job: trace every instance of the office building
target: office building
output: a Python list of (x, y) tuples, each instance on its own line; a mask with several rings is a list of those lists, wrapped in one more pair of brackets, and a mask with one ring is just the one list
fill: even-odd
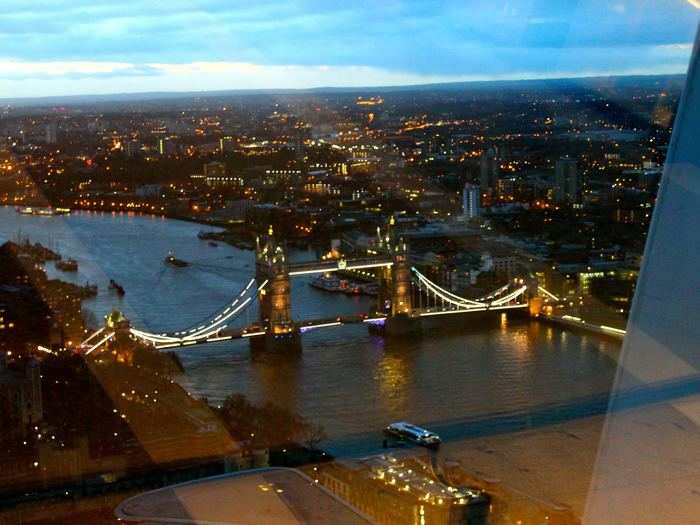
[(556, 202), (579, 202), (581, 197), (581, 182), (576, 159), (563, 158), (556, 161), (555, 172), (555, 189), (554, 194)]
[(497, 187), (500, 171), (497, 152), (496, 148), (490, 148), (481, 155), (480, 162), (480, 188), (482, 192), (489, 192), (494, 191)]

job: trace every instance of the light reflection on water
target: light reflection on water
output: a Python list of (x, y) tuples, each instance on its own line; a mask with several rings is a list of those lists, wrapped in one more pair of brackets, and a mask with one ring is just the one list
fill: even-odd
[[(608, 391), (615, 371), (616, 343), (534, 322), (499, 317), (487, 322), (459, 322), (451, 329), (438, 322), (426, 324), (423, 337), (397, 342), (370, 335), (365, 326), (350, 326), (310, 332), (303, 337), (304, 352), (296, 358), (252, 356), (246, 341), (200, 346), (179, 354), (187, 371), (179, 381), (192, 392), (217, 403), (233, 392), (241, 392), (255, 402), (270, 401), (294, 410), (323, 425), (332, 439), (380, 429), (391, 421), (400, 419), (429, 423), (566, 401)], [(254, 273), (253, 254), (221, 244), (216, 249), (195, 237), (201, 225), (150, 217), (88, 213), (77, 213), (65, 218), (46, 218), (17, 215), (12, 208), (0, 208), (0, 240), (14, 237), (19, 230), (33, 240), (53, 243), (61, 251), (76, 258), (81, 265), (77, 275), (59, 274), (65, 280), (97, 282), (101, 290), (97, 298), (85, 304), (100, 318), (114, 308), (122, 309), (139, 326), (155, 330), (172, 330), (194, 325), (226, 304)], [(293, 281), (293, 314), (297, 319), (366, 312), (369, 299), (334, 295), (308, 287), (308, 276)], [(169, 250), (196, 264), (183, 270), (165, 267), (162, 261)], [(107, 290), (110, 277), (125, 286), (128, 295), (122, 300)], [(313, 252), (293, 255), (313, 259)], [(255, 319), (254, 311), (243, 322)]]
[(395, 355), (385, 354), (382, 359), (379, 365), (376, 378), (380, 387), (380, 399), (387, 411), (399, 413), (408, 411), (406, 395), (410, 373), (406, 359)]

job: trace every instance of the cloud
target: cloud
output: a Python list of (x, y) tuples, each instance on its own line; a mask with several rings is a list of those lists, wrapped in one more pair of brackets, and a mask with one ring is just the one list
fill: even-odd
[(4, 78), (17, 78), (60, 77), (74, 75), (99, 75), (120, 73), (124, 73), (133, 68), (133, 64), (114, 62), (66, 61), (28, 62), (9, 60), (0, 60), (0, 75)]
[[(28, 80), (22, 91), (39, 89), (30, 79), (95, 76), (96, 81), (119, 77), (132, 91), (149, 89), (147, 78), (169, 76), (182, 80), (189, 74), (196, 85), (221, 85), (216, 69), (221, 66), (229, 84), (254, 83), (254, 75), (283, 84), (300, 84), (302, 79), (334, 85), (368, 77), (384, 84), (406, 79), (491, 78), (552, 75), (563, 72), (599, 71), (603, 72), (684, 70), (700, 12), (683, 0), (519, 0), (492, 3), (475, 0), (357, 0), (350, 2), (319, 0), (190, 0), (146, 1), (140, 0), (3, 0), (3, 14), (0, 18), (0, 52), (5, 58), (0, 67), (0, 80), (12, 80), (15, 88), (22, 77)], [(327, 67), (340, 76), (321, 75), (318, 67)], [(70, 90), (81, 88), (71, 83)]]
[(168, 91), (177, 92), (247, 89), (302, 89), (331, 86), (350, 87), (411, 85), (463, 81), (531, 79), (594, 76), (612, 74), (632, 74), (683, 73), (690, 49), (679, 46), (661, 46), (647, 52), (657, 58), (651, 68), (642, 61), (602, 67), (594, 56), (582, 61), (580, 56), (561, 58), (545, 63), (546, 58), (530, 59), (532, 66), (515, 69), (503, 65), (488, 70), (442, 74), (427, 74), (410, 71), (359, 65), (352, 66), (318, 65), (271, 65), (246, 62), (206, 62), (133, 64), (129, 63), (56, 62), (20, 63), (0, 60), (0, 68), (8, 68), (12, 73), (0, 75), (0, 98), (35, 97), (62, 94), (101, 94)]

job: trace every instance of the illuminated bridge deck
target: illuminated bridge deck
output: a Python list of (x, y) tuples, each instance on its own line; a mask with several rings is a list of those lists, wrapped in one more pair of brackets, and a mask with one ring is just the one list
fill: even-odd
[(386, 267), (392, 266), (393, 262), (391, 258), (387, 256), (385, 257), (377, 257), (345, 260), (341, 259), (324, 261), (316, 261), (304, 263), (294, 263), (289, 265), (289, 276), (340, 271), (341, 270), (353, 270)]

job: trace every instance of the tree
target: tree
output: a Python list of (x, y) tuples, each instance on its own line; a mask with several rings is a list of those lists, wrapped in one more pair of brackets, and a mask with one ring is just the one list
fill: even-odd
[(224, 402), (221, 408), (217, 409), (220, 418), (229, 431), (237, 440), (250, 442), (251, 446), (270, 447), (277, 447), (286, 445), (296, 442), (302, 442), (312, 449), (316, 448), (320, 442), (326, 438), (325, 432), (321, 426), (312, 424), (299, 415), (272, 403), (267, 403), (260, 407), (253, 405), (242, 394), (231, 394)]
[(317, 450), (319, 445), (322, 441), (326, 440), (328, 436), (323, 428), (320, 424), (309, 423), (304, 433), (303, 442), (307, 448), (313, 451)]

